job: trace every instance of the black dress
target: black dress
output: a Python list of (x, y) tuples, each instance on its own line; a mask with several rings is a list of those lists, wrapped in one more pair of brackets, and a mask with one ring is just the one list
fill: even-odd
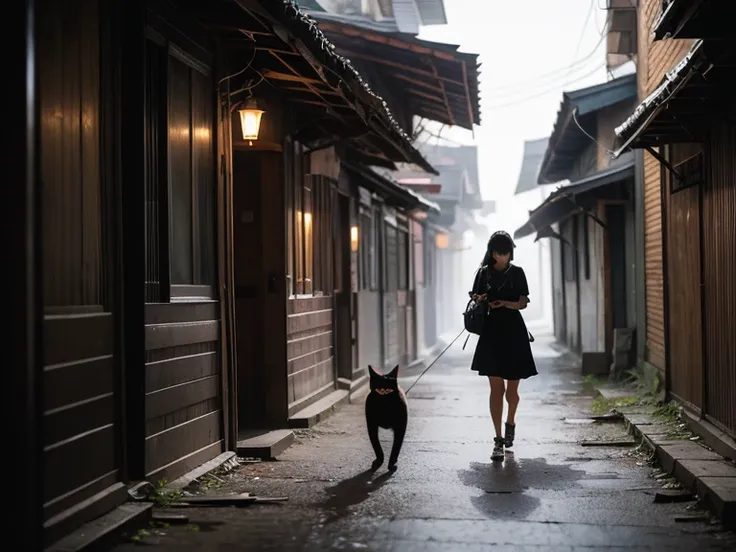
[[(538, 374), (536, 368), (530, 345), (528, 332), (520, 311), (503, 307), (489, 310), (473, 356), (472, 369), (482, 376), (494, 376), (509, 380), (525, 379)], [(528, 296), (529, 292), (526, 278), (523, 268), (510, 264), (505, 271), (499, 271), (489, 266), (485, 266), (478, 272), (473, 287), (473, 294), (487, 294), (489, 305), (497, 300), (517, 302), (521, 296)]]

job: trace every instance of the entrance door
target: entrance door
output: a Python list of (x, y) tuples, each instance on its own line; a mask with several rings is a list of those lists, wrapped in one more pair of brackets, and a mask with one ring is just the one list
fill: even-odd
[(351, 263), (350, 206), (350, 197), (337, 193), (337, 198), (333, 248), (335, 273), (334, 297), (335, 313), (335, 339), (337, 370), (337, 377), (352, 382), (353, 368), (353, 341), (352, 337), (353, 317), (351, 296), (352, 296), (350, 275)]

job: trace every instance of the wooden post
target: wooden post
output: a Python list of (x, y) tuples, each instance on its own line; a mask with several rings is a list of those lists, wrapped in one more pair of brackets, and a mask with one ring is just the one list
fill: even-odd
[(145, 4), (140, 0), (120, 1), (117, 34), (120, 46), (120, 92), (119, 133), (121, 141), (120, 188), (122, 271), (121, 331), (118, 337), (124, 345), (121, 349), (121, 383), (124, 387), (125, 403), (125, 416), (121, 419), (124, 424), (126, 479), (137, 480), (145, 478), (145, 329), (144, 325), (145, 281), (144, 228), (145, 212), (144, 189), (144, 112)]
[(9, 315), (12, 322), (6, 345), (10, 351), (9, 380), (6, 390), (11, 411), (5, 416), (11, 433), (7, 438), (13, 445), (13, 452), (8, 454), (11, 489), (7, 490), (14, 499), (9, 522), (14, 531), (23, 536), (23, 548), (31, 552), (43, 551), (43, 496), (42, 443), (43, 399), (42, 370), (43, 354), (41, 334), (42, 308), (42, 294), (38, 272), (41, 261), (39, 156), (38, 151), (38, 98), (36, 94), (35, 27), (36, 6), (33, 0), (9, 3), (6, 13), (11, 50), (6, 67), (6, 78), (15, 85), (7, 88), (8, 104), (15, 107), (6, 111), (6, 127), (11, 138), (4, 149), (4, 166), (8, 183), (3, 203), (3, 234), (7, 241), (5, 265), (9, 270), (8, 288), (14, 292)]

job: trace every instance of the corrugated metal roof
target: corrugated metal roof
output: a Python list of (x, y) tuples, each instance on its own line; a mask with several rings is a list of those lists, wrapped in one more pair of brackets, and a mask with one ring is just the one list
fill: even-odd
[(596, 112), (623, 101), (634, 100), (637, 95), (637, 74), (630, 74), (590, 87), (563, 93), (563, 97), (544, 158), (539, 172), (538, 183), (543, 184), (554, 183), (567, 179), (581, 151), (590, 144), (591, 138), (585, 134), (595, 135), (597, 121)]
[(533, 140), (528, 140), (524, 142), (524, 151), (522, 163), (515, 193), (516, 195), (539, 188), (537, 181), (540, 167), (549, 141), (549, 137)]

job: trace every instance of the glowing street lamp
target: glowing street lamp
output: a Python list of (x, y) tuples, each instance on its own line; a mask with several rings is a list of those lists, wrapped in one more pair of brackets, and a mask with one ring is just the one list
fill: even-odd
[(264, 111), (259, 109), (255, 100), (249, 99), (244, 109), (239, 109), (243, 139), (249, 141), (251, 146), (253, 140), (258, 140), (261, 121)]

